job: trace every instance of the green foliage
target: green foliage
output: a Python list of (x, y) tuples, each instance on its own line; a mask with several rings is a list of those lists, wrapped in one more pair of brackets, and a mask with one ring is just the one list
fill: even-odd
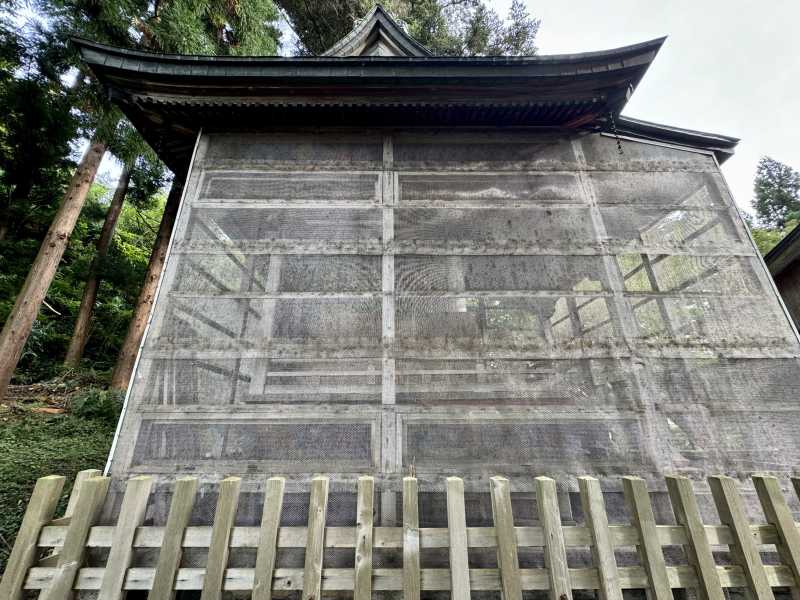
[(59, 474), (68, 477), (58, 514), (63, 512), (74, 477), (80, 470), (103, 467), (113, 436), (114, 424), (105, 419), (88, 418), (71, 415), (41, 415), (35, 414), (16, 419), (9, 418), (0, 428), (0, 505), (3, 509), (0, 513), (0, 535), (8, 544), (0, 544), (0, 573), (4, 568), (10, 547), (18, 530), (31, 491), (37, 478), (52, 474)]
[(776, 228), (754, 226), (751, 219), (747, 221), (750, 226), (751, 233), (760, 253), (765, 256), (773, 248), (790, 232), (800, 224), (800, 220), (796, 219), (791, 219), (785, 222), (785, 226)]
[[(90, 336), (85, 353), (85, 364), (101, 372), (112, 368), (128, 326), (145, 273), (165, 202), (165, 197), (159, 193), (146, 201), (127, 204), (123, 209), (108, 256), (100, 265), (101, 283)], [(53, 377), (61, 372), (61, 364), (71, 337), (74, 318), (78, 310), (84, 285), (95, 251), (95, 242), (102, 226), (110, 194), (108, 189), (100, 184), (95, 184), (78, 221), (56, 277), (48, 292), (45, 305), (37, 318), (15, 377), (16, 383), (25, 383)], [(17, 239), (0, 240), (0, 322), (6, 319), (38, 248), (38, 240), (33, 238)]]
[(108, 390), (96, 388), (87, 388), (72, 397), (70, 404), (70, 411), (74, 416), (89, 419), (96, 419), (104, 421), (112, 426), (116, 425), (121, 412), (123, 400), (123, 393), (117, 390)]
[(788, 220), (800, 218), (800, 173), (791, 167), (764, 155), (758, 163), (754, 185), (755, 197), (753, 203), (759, 226), (769, 229), (785, 229)]
[[(505, 21), (484, 0), (387, 0), (381, 4), (406, 26), (409, 34), (436, 55), (455, 56), (499, 55), (532, 55), (536, 53), (535, 40), (540, 21), (531, 17), (521, 0), (514, 0)], [(286, 11), (299, 38), (301, 54), (321, 54), (351, 30), (356, 20), (365, 16), (375, 3), (368, 0), (337, 0), (321, 3), (311, 3), (304, 0), (277, 0), (278, 4)]]

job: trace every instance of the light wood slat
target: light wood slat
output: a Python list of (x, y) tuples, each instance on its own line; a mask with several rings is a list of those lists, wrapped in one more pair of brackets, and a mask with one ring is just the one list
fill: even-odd
[(668, 476), (666, 479), (669, 496), (677, 522), (686, 528), (689, 543), (684, 546), (689, 562), (697, 569), (698, 581), (698, 591), (701, 599), (714, 600), (725, 600), (715, 563), (690, 480), (684, 477), (674, 476)]
[(614, 551), (610, 535), (607, 514), (603, 496), (598, 480), (591, 477), (578, 477), (579, 485), (583, 510), (586, 522), (592, 536), (592, 553), (594, 564), (598, 569), (600, 588), (600, 600), (622, 600), (622, 596)]
[(729, 546), (735, 563), (739, 564), (744, 570), (750, 590), (757, 600), (774, 600), (774, 596), (769, 584), (759, 551), (752, 537), (750, 526), (741, 498), (737, 489), (735, 480), (729, 477), (721, 476), (713, 476), (708, 479), (712, 494), (721, 522), (728, 525), (734, 535), (735, 542)]
[(632, 522), (638, 533), (637, 546), (641, 562), (644, 566), (648, 577), (648, 589), (652, 600), (673, 600), (673, 595), (671, 589), (662, 547), (663, 542), (659, 535), (648, 490), (644, 480), (636, 477), (623, 477), (623, 490), (632, 518)]
[(137, 527), (141, 525), (144, 519), (152, 485), (152, 478), (147, 476), (138, 476), (128, 480), (122, 502), (113, 536), (113, 541), (107, 560), (107, 564), (97, 600), (118, 600), (121, 595), (125, 576), (133, 554), (133, 539)]
[(182, 555), (182, 543), (195, 501), (198, 484), (198, 479), (193, 477), (187, 477), (176, 480), (160, 549), (151, 591), (147, 600), (170, 600), (174, 595), (174, 583)]
[(502, 477), (493, 477), (490, 481), (491, 497), (493, 517), (497, 539), (497, 554), (504, 600), (521, 600), (522, 596), (517, 545), (511, 501), (509, 481)]
[(550, 600), (572, 600), (572, 586), (567, 561), (566, 552), (556, 491), (556, 484), (553, 479), (545, 477), (536, 477), (535, 481), (538, 512), (544, 535), (544, 555), (550, 583)]
[(230, 536), (238, 505), (241, 486), (241, 477), (229, 477), (219, 482), (219, 494), (215, 512), (213, 525), (201, 595), (201, 600), (221, 600), (223, 584), (228, 560)]
[(796, 600), (800, 597), (800, 535), (777, 478), (770, 476), (753, 476), (754, 485), (767, 521), (776, 528), (779, 538), (776, 547), (782, 562), (790, 568), (794, 576), (793, 595)]
[[(325, 542), (325, 548), (355, 548), (355, 527), (327, 527)], [(307, 527), (280, 527), (278, 542), (278, 548), (304, 548), (307, 540)], [(402, 528), (386, 527), (374, 527), (374, 548), (402, 548)], [(260, 527), (234, 527), (231, 536), (231, 548), (257, 548), (259, 543)], [(496, 548), (496, 538), (493, 527), (467, 527), (468, 542), (471, 548)], [(684, 527), (677, 525), (656, 525), (656, 533), (661, 545), (684, 545), (689, 542)], [(134, 542), (135, 548), (159, 548), (162, 544), (164, 527), (139, 527)], [(420, 528), (420, 548), (448, 548), (448, 533), (446, 528)], [(186, 530), (182, 547), (207, 548), (210, 542), (211, 526), (190, 526)], [(638, 533), (634, 527), (625, 525), (610, 525), (609, 529), (614, 547), (631, 546), (638, 544)], [(519, 547), (542, 547), (545, 541), (541, 527), (520, 526), (515, 528)], [(587, 547), (592, 541), (587, 527), (570, 525), (562, 527), (566, 547)], [(67, 527), (48, 525), (42, 528), (38, 544), (41, 549), (62, 546)], [(87, 546), (93, 548), (110, 547), (113, 526), (94, 526), (91, 530)], [(733, 537), (728, 527), (721, 525), (705, 525), (706, 532), (710, 545), (726, 545), (732, 543)], [(780, 540), (774, 525), (761, 524), (750, 526), (757, 544), (777, 544)]]
[(67, 524), (74, 511), (77, 501), (80, 489), (85, 481), (91, 478), (102, 476), (102, 471), (98, 469), (86, 469), (77, 473), (75, 478), (66, 509), (61, 519), (57, 521), (65, 521)]
[(110, 482), (110, 478), (102, 477), (86, 479), (81, 487), (78, 499), (67, 530), (63, 547), (59, 551), (55, 575), (51, 581), (50, 586), (41, 593), (40, 600), (66, 600), (70, 595), (74, 581), (85, 555), (85, 543), (91, 527), (99, 515), (106, 497)]
[(5, 571), (0, 582), (0, 598), (11, 600), (20, 600), (23, 594), (23, 588), (28, 569), (32, 567), (37, 557), (37, 543), (42, 527), (52, 520), (66, 479), (60, 476), (46, 476), (38, 479), (34, 487), (12, 550), (7, 562)]
[(468, 543), (466, 527), (463, 480), (456, 477), (448, 477), (446, 482), (450, 569), (451, 581), (451, 600), (470, 600), (470, 588), (468, 558)]
[(358, 483), (356, 540), (354, 586), (354, 600), (370, 600), (372, 593), (372, 565), (373, 543), (373, 516), (374, 478), (367, 476), (359, 478)]
[[(353, 569), (323, 569), (322, 591), (351, 591), (353, 587)], [(501, 591), (499, 569), (470, 569), (470, 589), (477, 591)], [(245, 568), (231, 568), (226, 570), (224, 591), (247, 591), (252, 589), (254, 570)], [(374, 569), (373, 587), (375, 591), (398, 591), (402, 589), (402, 569)], [(303, 587), (303, 569), (279, 568), (275, 570), (274, 590), (299, 591)], [(448, 569), (423, 569), (421, 573), (421, 583), (423, 591), (448, 591), (450, 587), (450, 573)], [(694, 568), (689, 566), (666, 567), (672, 588), (695, 589), (699, 584)], [(520, 573), (523, 590), (544, 591), (549, 589), (549, 578), (546, 569), (521, 569)], [(596, 568), (573, 568), (568, 570), (575, 589), (598, 590), (599, 582)], [(647, 586), (647, 575), (642, 567), (619, 567), (620, 583), (623, 589), (641, 589)], [(204, 568), (183, 568), (177, 573), (176, 590), (199, 590), (202, 586)], [(147, 590), (153, 577), (153, 568), (131, 568), (127, 574), (125, 590)], [(742, 588), (746, 586), (746, 579), (740, 566), (722, 566), (717, 569), (723, 588)], [(99, 590), (103, 568), (84, 568), (79, 571), (75, 586), (79, 590)], [(33, 567), (30, 572), (25, 589), (36, 590), (46, 588), (56, 569)], [(793, 577), (790, 568), (783, 566), (766, 566), (770, 584), (774, 587), (784, 587), (792, 585)]]
[(284, 477), (274, 477), (267, 480), (264, 506), (261, 520), (259, 545), (257, 553), (253, 593), (252, 600), (271, 600), (272, 594), (272, 584), (277, 552), (277, 543), (284, 496), (285, 482)]
[(403, 558), (403, 580), (402, 585), (404, 600), (419, 600), (421, 587), (420, 574), (420, 536), (418, 506), (418, 483), (416, 477), (403, 477), (403, 526), (402, 530)]
[(309, 507), (308, 540), (305, 556), (305, 564), (303, 572), (302, 600), (320, 600), (326, 518), (327, 512), (329, 481), (327, 477), (314, 477), (311, 482), (311, 493)]

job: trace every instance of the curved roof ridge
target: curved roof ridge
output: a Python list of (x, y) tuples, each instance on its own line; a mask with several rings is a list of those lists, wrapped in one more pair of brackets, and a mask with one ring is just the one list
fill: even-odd
[(352, 30), (322, 54), (322, 56), (333, 56), (337, 57), (360, 56), (374, 44), (373, 38), (378, 39), (382, 38), (391, 45), (391, 50), (394, 56), (417, 57), (431, 56), (430, 51), (421, 44), (412, 38), (380, 4), (375, 4), (368, 14), (361, 20), (356, 23)]

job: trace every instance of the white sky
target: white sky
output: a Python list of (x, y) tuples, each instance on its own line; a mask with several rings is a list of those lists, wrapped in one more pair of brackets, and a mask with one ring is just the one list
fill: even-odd
[[(667, 40), (624, 111), (624, 115), (676, 126), (734, 136), (741, 139), (734, 156), (723, 165), (723, 171), (738, 205), (749, 211), (756, 165), (761, 155), (769, 155), (800, 170), (800, 145), (798, 141), (800, 113), (800, 0), (765, 0), (761, 2), (742, 0), (587, 0), (549, 1), (525, 0), (530, 12), (542, 20), (538, 41), (541, 55), (607, 49), (669, 35)], [(511, 0), (493, 0), (492, 5), (504, 17)]]

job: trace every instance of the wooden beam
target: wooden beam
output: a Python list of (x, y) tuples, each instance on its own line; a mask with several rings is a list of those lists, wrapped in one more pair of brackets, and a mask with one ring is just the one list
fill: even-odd
[(501, 577), (504, 600), (522, 600), (522, 593), (520, 577), (516, 534), (514, 527), (513, 512), (511, 502), (509, 480), (502, 477), (494, 477), (490, 479), (492, 509), (498, 549), (497, 554)]
[(229, 477), (220, 481), (218, 499), (216, 507), (201, 595), (201, 600), (221, 600), (224, 579), (228, 560), (230, 537), (238, 505), (241, 486), (241, 477)]
[(601, 489), (598, 480), (592, 477), (578, 477), (584, 516), (592, 538), (592, 551), (593, 561), (598, 570), (600, 587), (600, 600), (622, 600), (622, 595), (613, 545), (610, 535), (607, 513)]
[(151, 589), (148, 600), (171, 600), (174, 595), (174, 585), (182, 554), (182, 546), (186, 530), (194, 504), (199, 479), (193, 477), (179, 478), (175, 484), (163, 537)]
[(305, 557), (305, 564), (303, 572), (303, 583), (302, 600), (320, 600), (322, 575), (326, 517), (327, 512), (329, 481), (327, 477), (316, 477), (312, 479), (309, 509), (308, 534)]
[(37, 556), (37, 544), (42, 527), (52, 520), (64, 486), (65, 478), (60, 476), (46, 476), (38, 479), (35, 485), (26, 509), (22, 522), (6, 565), (5, 571), (0, 582), (0, 598), (11, 600), (21, 600), (28, 571), (33, 565)]
[(556, 491), (556, 485), (554, 480), (546, 477), (537, 477), (535, 481), (538, 512), (544, 535), (544, 549), (545, 563), (548, 573), (551, 600), (572, 600), (572, 588), (568, 566), (564, 539)]
[(271, 600), (272, 594), (272, 585), (276, 559), (278, 537), (284, 496), (285, 482), (284, 477), (273, 477), (267, 480), (265, 499), (259, 535), (259, 542), (256, 559), (253, 593), (252, 600)]
[(470, 600), (470, 584), (468, 558), (468, 542), (466, 524), (464, 498), (464, 486), (462, 478), (450, 477), (446, 481), (447, 497), (447, 510), (449, 541), (451, 592), (451, 600)]

